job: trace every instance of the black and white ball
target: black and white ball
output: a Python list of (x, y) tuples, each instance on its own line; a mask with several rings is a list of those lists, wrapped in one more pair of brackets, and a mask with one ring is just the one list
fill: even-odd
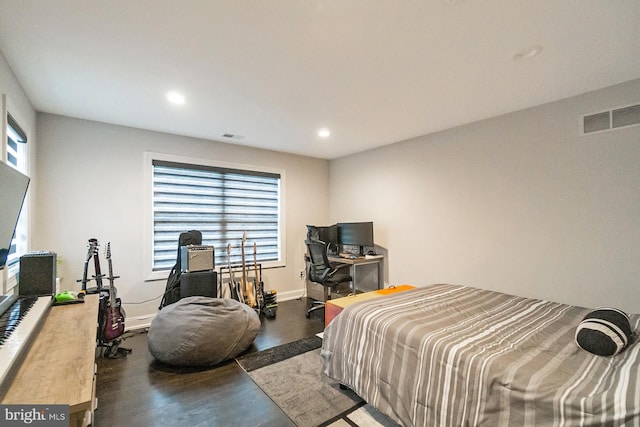
[(631, 327), (629, 316), (623, 311), (613, 308), (599, 308), (586, 315), (577, 328), (575, 338), (578, 345), (583, 349), (599, 356), (613, 356), (624, 350), (633, 341), (633, 333)]

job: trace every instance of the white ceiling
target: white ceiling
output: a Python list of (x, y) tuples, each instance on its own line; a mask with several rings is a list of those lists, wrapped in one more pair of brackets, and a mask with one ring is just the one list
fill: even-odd
[[(640, 77), (640, 0), (187, 0), (0, 0), (0, 48), (33, 104), (38, 111), (324, 158), (333, 158), (563, 98)], [(536, 44), (544, 47), (540, 56), (518, 61), (513, 58), (519, 50)], [(164, 94), (171, 89), (183, 92), (188, 102), (180, 107), (167, 104)], [(324, 141), (316, 133), (321, 126), (331, 128), (332, 136)], [(240, 135), (242, 139), (223, 138), (224, 133)]]

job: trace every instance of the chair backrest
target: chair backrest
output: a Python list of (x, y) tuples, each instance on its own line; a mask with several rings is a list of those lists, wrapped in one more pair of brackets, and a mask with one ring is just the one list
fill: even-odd
[(321, 241), (313, 241), (307, 240), (305, 241), (311, 261), (309, 266), (308, 277), (312, 282), (323, 284), (327, 278), (327, 274), (331, 272), (332, 268), (327, 255), (327, 244)]

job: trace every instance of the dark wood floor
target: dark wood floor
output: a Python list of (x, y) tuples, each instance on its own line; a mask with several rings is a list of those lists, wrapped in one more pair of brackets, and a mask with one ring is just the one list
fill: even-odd
[[(164, 365), (154, 360), (147, 350), (147, 336), (145, 332), (129, 335), (121, 346), (133, 349), (132, 353), (121, 359), (98, 358), (97, 387), (98, 409), (95, 413), (95, 426), (241, 426), (294, 426), (286, 416), (253, 382), (250, 378), (233, 360), (208, 369), (178, 368)], [(309, 302), (305, 299), (280, 302), (275, 320), (262, 318), (261, 332), (247, 352), (255, 352), (313, 335), (324, 329), (323, 310), (315, 311), (309, 320), (304, 315)]]

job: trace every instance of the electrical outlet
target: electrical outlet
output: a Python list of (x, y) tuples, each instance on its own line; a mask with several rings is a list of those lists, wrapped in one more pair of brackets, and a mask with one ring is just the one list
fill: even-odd
[(304, 270), (300, 270), (299, 275), (300, 273), (300, 278), (303, 278), (304, 276)]

